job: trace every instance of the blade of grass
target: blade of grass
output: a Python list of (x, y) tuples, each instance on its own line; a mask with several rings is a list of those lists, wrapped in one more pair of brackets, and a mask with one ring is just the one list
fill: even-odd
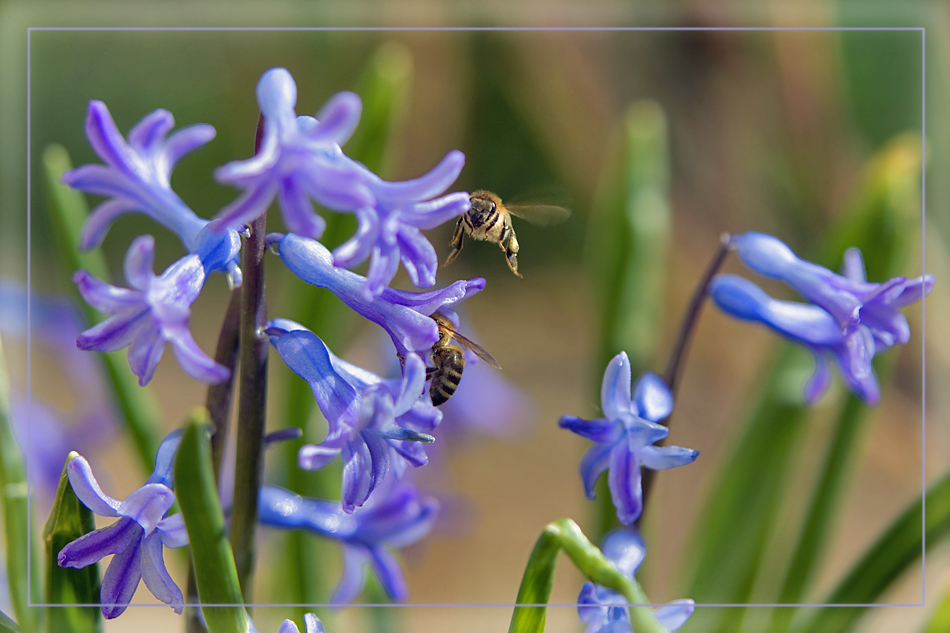
[[(84, 195), (61, 183), (62, 174), (73, 168), (68, 153), (61, 145), (50, 145), (43, 152), (43, 163), (46, 182), (57, 240), (56, 252), (61, 254), (65, 268), (70, 274), (82, 268), (101, 280), (109, 280), (108, 268), (100, 249), (81, 253), (78, 246), (82, 228), (89, 214)], [(104, 366), (117, 402), (122, 412), (122, 419), (136, 449), (144, 473), (151, 473), (158, 445), (157, 429), (162, 428), (158, 404), (147, 387), (141, 387), (128, 365), (125, 350), (97, 354)], [(81, 299), (70, 282), (87, 323), (94, 324), (101, 320), (101, 316)]]
[[(94, 606), (67, 606), (81, 604), (89, 605), (100, 602), (100, 585), (99, 564), (95, 563), (79, 569), (58, 567), (57, 555), (65, 545), (96, 529), (94, 515), (76, 496), (72, 489), (64, 466), (58, 485), (52, 510), (44, 529), (43, 536), (46, 547), (47, 567), (46, 585), (47, 589), (46, 602), (58, 606), (46, 608), (47, 632), (94, 633), (102, 630), (101, 610)], [(79, 454), (72, 451), (67, 457), (66, 464)]]

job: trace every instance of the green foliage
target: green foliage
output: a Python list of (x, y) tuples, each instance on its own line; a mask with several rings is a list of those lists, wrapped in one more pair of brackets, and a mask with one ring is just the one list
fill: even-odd
[[(52, 510), (43, 532), (47, 561), (46, 602), (55, 605), (97, 604), (100, 600), (100, 582), (98, 562), (79, 569), (61, 568), (57, 563), (57, 556), (64, 546), (95, 529), (94, 514), (76, 496), (71, 487), (64, 464), (58, 485)], [(46, 608), (47, 632), (52, 633), (95, 633), (102, 630), (101, 610), (94, 606), (56, 606)], [(67, 456), (66, 464), (79, 454), (74, 451)]]

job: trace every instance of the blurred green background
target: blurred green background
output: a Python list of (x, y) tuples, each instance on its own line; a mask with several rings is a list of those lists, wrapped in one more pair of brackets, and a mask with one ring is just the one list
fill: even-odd
[[(88, 100), (104, 100), (122, 133), (155, 108), (171, 110), (179, 126), (209, 122), (218, 132), (215, 140), (178, 163), (171, 184), (199, 216), (211, 217), (237, 194), (212, 180), (215, 166), (250, 156), (257, 113), (254, 86), (266, 68), (286, 66), (298, 84), (297, 114), (313, 114), (337, 90), (360, 90), (360, 79), (381, 54), (409, 82), (382, 165), (382, 176), (400, 180), (424, 174), (453, 147), (466, 153), (466, 166), (452, 190), (492, 189), (504, 198), (556, 189), (574, 210), (566, 224), (544, 229), (516, 221), (523, 281), (510, 275), (496, 246), (469, 241), (455, 265), (440, 273), (439, 284), (478, 275), (489, 283), (465, 308), (480, 341), (506, 367), (502, 375), (527, 393), (537, 406), (532, 425), (513, 438), (485, 438), (452, 448), (446, 481), (466, 498), (467, 528), (435, 536), (405, 557), (412, 603), (511, 603), (531, 545), (545, 523), (566, 515), (595, 531), (595, 505), (585, 500), (576, 470), (587, 442), (555, 427), (559, 415), (597, 416), (602, 370), (597, 255), (602, 246), (589, 229), (619, 157), (624, 117), (631, 105), (646, 99), (658, 105), (664, 149), (659, 188), (669, 209), (670, 247), (650, 269), (662, 272), (659, 327), (642, 363), (661, 372), (683, 308), (723, 231), (761, 230), (777, 235), (801, 255), (811, 254), (855, 200), (866, 162), (900, 133), (927, 131), (927, 267), (939, 280), (928, 302), (927, 356), (928, 480), (945, 471), (950, 444), (947, 426), (950, 338), (941, 321), (945, 312), (950, 151), (944, 92), (950, 70), (947, 3), (911, 2), (896, 10), (883, 3), (850, 2), (764, 3), (760, 9), (714, 10), (690, 1), (663, 8), (643, 3), (566, 4), (543, 12), (530, 2), (495, 5), (425, 3), (402, 15), (395, 4), (278, 3), (269, 5), (198, 3), (12, 3), (0, 4), (0, 260), (3, 276), (25, 278), (26, 199), (30, 204), (33, 287), (54, 292), (68, 291), (68, 275), (49, 254), (52, 236), (39, 156), (49, 142), (65, 145), (76, 165), (98, 161), (82, 134)], [(724, 464), (760, 384), (761, 367), (779, 348), (771, 335), (706, 310), (683, 375), (670, 443), (702, 451), (696, 464), (659, 475), (646, 522), (648, 557), (639, 581), (656, 603), (684, 597), (690, 540), (709, 487)], [(920, 491), (922, 355), (919, 305), (907, 310), (914, 337), (900, 355), (894, 377), (862, 441), (856, 469), (808, 599), (821, 598), (892, 518)], [(768, 555), (780, 559), (790, 547), (828, 438), (830, 411), (842, 395), (840, 385), (822, 401), (804, 433), (804, 449), (789, 471), (794, 481), (768, 541)], [(41, 26), (292, 26), (311, 26), (692, 26), (694, 31), (33, 30)], [(503, 630), (511, 611), (503, 608), (418, 608), (402, 611), (406, 631)], [(143, 216), (129, 215), (115, 223), (103, 247), (119, 282), (122, 257), (132, 237), (146, 231), (157, 237), (157, 271), (182, 255), (178, 240)], [(169, 429), (203, 398), (203, 390), (166, 358), (153, 383)], [(200, 346), (211, 351), (228, 296), (225, 280), (215, 276), (194, 307), (193, 329)], [(355, 320), (340, 327), (338, 352), (355, 361), (374, 363), (377, 332)], [(926, 26), (926, 77), (922, 71), (922, 31), (705, 31), (726, 26)], [(177, 618), (165, 608), (131, 610), (105, 630), (175, 631)], [(881, 608), (861, 622), (862, 631), (914, 630), (926, 610)], [(103, 456), (118, 498), (137, 486), (131, 451), (121, 445)], [(950, 585), (950, 551), (943, 547), (927, 560), (928, 597)], [(277, 258), (269, 258), (268, 289), (272, 317), (298, 281), (282, 276)], [(556, 579), (552, 603), (573, 603), (582, 580), (565, 563)], [(886, 602), (920, 601), (920, 567), (883, 597)], [(548, 631), (580, 631), (573, 607), (553, 607), (548, 616)], [(279, 568), (258, 582), (257, 599), (281, 602)], [(911, 223), (916, 246), (902, 270), (908, 277), (921, 274), (918, 221)], [(362, 630), (359, 609), (340, 616), (331, 631)], [(279, 385), (289, 373), (273, 362), (271, 407), (279, 414)], [(451, 226), (429, 233), (441, 259), (445, 259)], [(277, 608), (257, 610), (261, 619), (285, 617)], [(23, 355), (15, 352), (11, 373), (23, 372)], [(270, 214), (270, 230), (283, 230), (278, 213)], [(682, 630), (705, 630), (699, 617)], [(760, 577), (762, 595), (775, 578)], [(45, 390), (34, 365), (34, 389)], [(927, 120), (921, 119), (925, 78)], [(28, 148), (26, 85), (30, 91)], [(747, 274), (733, 261), (726, 270)]]

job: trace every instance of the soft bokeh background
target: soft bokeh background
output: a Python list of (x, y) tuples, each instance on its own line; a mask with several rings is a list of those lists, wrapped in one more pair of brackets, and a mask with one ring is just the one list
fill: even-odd
[[(25, 278), (26, 201), (29, 195), (32, 284), (35, 291), (67, 292), (69, 275), (54, 258), (39, 157), (48, 142), (64, 144), (76, 164), (98, 161), (81, 132), (89, 99), (105, 101), (122, 133), (159, 106), (174, 113), (178, 126), (206, 122), (217, 128), (216, 140), (178, 163), (172, 186), (199, 215), (211, 217), (236, 194), (212, 181), (213, 167), (251, 154), (257, 111), (253, 88), (264, 70), (284, 65), (298, 81), (298, 113), (314, 114), (335, 91), (359, 89), (359, 78), (380, 54), (413, 81), (382, 175), (399, 180), (424, 174), (452, 147), (464, 151), (468, 162), (454, 190), (492, 189), (504, 198), (556, 189), (574, 211), (567, 223), (544, 230), (519, 222), (521, 280), (510, 275), (496, 246), (471, 242), (438, 282), (483, 275), (489, 285), (464, 307), (476, 337), (504, 366), (503, 376), (533, 403), (504, 436), (474, 434), (448, 443), (437, 492), (454, 495), (452, 521), (404, 557), (413, 604), (511, 604), (532, 545), (545, 524), (565, 515), (592, 529), (594, 505), (584, 498), (576, 467), (588, 442), (556, 427), (560, 414), (599, 415), (596, 310), (586, 227), (626, 109), (641, 99), (657, 102), (667, 118), (673, 238), (666, 267), (665, 330), (656, 333), (658, 353), (651, 366), (661, 372), (683, 309), (723, 230), (771, 232), (806, 254), (852, 200), (866, 160), (897, 134), (922, 130), (921, 31), (335, 31), (32, 31), (29, 36), (30, 144), (26, 147), (26, 26), (484, 25), (623, 26), (926, 26), (927, 185), (926, 266), (939, 280), (927, 306), (927, 478), (944, 472), (950, 441), (946, 426), (949, 341), (942, 319), (946, 311), (949, 142), (942, 91), (948, 76), (947, 4), (915, 3), (901, 14), (858, 2), (765, 5), (761, 12), (709, 10), (685, 1), (675, 10), (606, 2), (542, 12), (531, 2), (484, 8), (421, 4), (405, 15), (385, 1), (358, 8), (283, 2), (270, 11), (250, 6), (150, 4), (142, 12), (119, 3), (5, 4), (0, 15), (0, 260), (3, 276)], [(768, 333), (707, 309), (697, 330), (679, 393), (670, 442), (702, 451), (695, 465), (660, 474), (646, 521), (648, 556), (640, 581), (655, 603), (680, 598), (688, 545), (703, 498), (754, 398), (763, 364), (779, 347)], [(902, 355), (869, 430), (812, 597), (821, 597), (921, 488), (922, 315), (917, 305), (907, 311), (914, 336)], [(829, 433), (822, 416), (842, 394), (839, 384), (818, 406), (801, 460), (793, 469), (801, 491), (785, 500), (770, 551), (778, 555), (793, 544), (787, 533), (804, 507)], [(415, 607), (395, 611), (406, 632), (504, 630), (511, 608)], [(202, 386), (187, 377), (168, 355), (152, 383), (169, 430), (205, 399)], [(149, 220), (132, 214), (117, 221), (103, 246), (118, 281), (124, 252), (133, 236), (147, 231), (156, 237), (158, 271), (182, 255), (178, 240)], [(120, 498), (139, 486), (142, 473), (122, 438), (90, 457), (107, 493)], [(216, 276), (194, 306), (192, 326), (200, 346), (211, 351), (228, 297), (224, 278)], [(378, 327), (355, 320), (336, 333), (340, 355), (378, 367)], [(178, 617), (163, 607), (134, 609), (106, 626), (107, 631), (178, 631)], [(881, 608), (863, 622), (865, 631), (909, 630), (927, 614), (924, 609)], [(61, 397), (55, 360), (36, 356), (32, 379), (36, 396)], [(272, 256), (267, 263), (272, 317), (297, 283)], [(928, 598), (944, 591), (950, 581), (945, 546), (927, 557)], [(573, 604), (582, 580), (562, 558), (551, 603)], [(280, 602), (281, 569), (270, 569), (257, 580), (256, 601)], [(920, 602), (920, 567), (885, 597), (888, 602)], [(330, 631), (368, 631), (367, 610), (351, 609), (332, 620)], [(550, 608), (548, 631), (581, 631), (573, 607)], [(294, 378), (271, 356), (273, 420), (280, 416), (281, 382)], [(15, 384), (23, 384), (23, 346), (5, 340)], [(280, 553), (279, 537), (262, 536), (262, 567)], [(274, 631), (284, 611), (260, 607), (254, 617)], [(451, 226), (429, 233), (444, 260)], [(919, 250), (904, 269), (908, 277), (921, 274)], [(267, 460), (278, 476), (283, 455), (273, 452)], [(182, 560), (169, 555), (174, 575), (183, 578)], [(273, 212), (270, 227), (282, 231), (279, 215)], [(35, 532), (46, 517), (32, 516)], [(152, 601), (143, 587), (135, 599)], [(734, 261), (726, 270), (745, 273)]]

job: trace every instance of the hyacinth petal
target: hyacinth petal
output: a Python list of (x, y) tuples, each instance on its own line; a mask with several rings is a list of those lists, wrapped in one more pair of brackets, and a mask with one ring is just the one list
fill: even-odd
[(345, 545), (342, 547), (343, 571), (341, 578), (330, 599), (331, 604), (343, 604), (351, 602), (360, 594), (365, 583), (365, 574), (364, 567), (367, 562), (367, 555), (360, 549)]
[(411, 210), (406, 210), (403, 214), (407, 222), (417, 229), (426, 230), (431, 230), (467, 212), (471, 207), (469, 194), (464, 192), (458, 192), (425, 202), (419, 202), (412, 205)]
[(422, 498), (414, 487), (406, 486), (411, 492), (407, 501), (403, 503), (398, 521), (392, 519), (387, 523), (385, 516), (374, 514), (374, 520), (378, 525), (379, 535), (377, 540), (391, 547), (399, 548), (408, 546), (416, 543), (430, 533), (437, 518), (440, 506), (436, 499), (429, 497)]
[[(260, 184), (251, 186), (244, 190), (238, 198), (223, 208), (210, 223), (211, 230), (217, 233), (221, 233), (229, 229), (247, 224), (262, 213), (273, 199), (277, 191), (277, 184), (268, 180)], [(222, 167), (216, 173), (216, 178), (220, 181), (228, 181), (221, 174)]]
[(97, 164), (88, 164), (64, 173), (62, 181), (72, 188), (99, 195), (114, 196), (119, 199), (124, 199), (134, 206), (134, 209), (145, 212), (147, 206), (141, 198), (141, 190), (128, 174), (119, 171), (115, 168)]
[(325, 633), (323, 625), (316, 615), (311, 613), (304, 614), (305, 625), (306, 629), (306, 633)]
[(227, 379), (230, 375), (229, 369), (218, 363), (204, 352), (194, 340), (189, 330), (183, 326), (173, 328), (167, 328), (165, 333), (169, 338), (173, 350), (180, 365), (189, 375), (203, 382), (210, 384), (217, 384)]
[(300, 633), (298, 628), (295, 623), (291, 620), (287, 618), (280, 626), (277, 633)]
[(639, 455), (629, 438), (618, 443), (611, 449), (608, 478), (608, 482), (613, 502), (617, 510), (618, 520), (625, 525), (633, 523), (640, 515), (642, 508), (642, 494)]
[(113, 286), (94, 277), (85, 270), (80, 270), (74, 274), (73, 281), (84, 300), (99, 311), (112, 314), (120, 312), (141, 304), (140, 294), (132, 290)]
[(278, 196), (283, 212), (285, 222), (291, 232), (316, 239), (321, 237), (326, 225), (325, 220), (315, 213), (307, 193), (294, 179), (286, 178), (281, 181), (278, 191)]
[(617, 439), (622, 431), (621, 427), (615, 421), (602, 418), (591, 420), (586, 420), (573, 416), (564, 415), (559, 419), (559, 426), (598, 443), (610, 443)]
[(865, 266), (861, 250), (855, 247), (849, 247), (845, 252), (843, 256), (842, 271), (843, 276), (849, 280), (859, 283), (867, 283)]
[(638, 380), (634, 390), (633, 399), (637, 407), (639, 416), (651, 422), (657, 422), (669, 416), (672, 411), (674, 403), (672, 394), (664, 381), (658, 376), (651, 372), (647, 372)]
[(124, 517), (117, 522), (110, 526), (93, 531), (69, 543), (61, 549), (57, 556), (57, 564), (61, 567), (83, 568), (100, 560), (106, 556), (125, 551), (135, 543), (142, 536), (142, 529), (132, 520)]
[(158, 109), (147, 115), (129, 131), (128, 138), (129, 143), (135, 150), (150, 152), (156, 145), (160, 145), (165, 136), (174, 126), (174, 116), (165, 109)]
[(297, 96), (297, 91), (295, 83), (290, 73), (285, 68), (274, 68), (265, 72), (259, 81), (256, 92), (259, 105), (265, 119), (272, 119), (280, 124), (286, 124), (293, 121), (294, 117), (293, 110), (296, 104)]
[(332, 260), (334, 265), (340, 267), (348, 267), (356, 265), (365, 260), (371, 253), (379, 234), (378, 214), (372, 209), (357, 209), (356, 214), (358, 224), (356, 233), (349, 239), (334, 250)]
[(390, 552), (381, 547), (374, 547), (369, 549), (370, 560), (380, 584), (389, 598), (394, 602), (404, 602), (408, 596), (408, 587), (398, 562)]
[(804, 385), (803, 390), (803, 395), (805, 403), (810, 405), (817, 401), (822, 396), (831, 384), (831, 375), (829, 366), (823, 355), (815, 352), (813, 356), (815, 360), (815, 369)]
[(179, 548), (187, 545), (189, 541), (182, 513), (178, 513), (161, 520), (158, 524), (157, 529), (164, 547), (173, 548)]
[(90, 101), (86, 122), (86, 135), (95, 152), (108, 164), (114, 168), (125, 173), (133, 174), (128, 165), (134, 161), (134, 155), (127, 146), (124, 139), (118, 130), (105, 104), (100, 101)]
[(695, 602), (690, 599), (682, 599), (673, 601), (656, 609), (654, 614), (666, 630), (672, 632), (678, 630), (688, 619), (692, 614), (695, 608)]
[(359, 439), (347, 442), (342, 449), (342, 455), (344, 463), (342, 477), (342, 506), (345, 512), (352, 513), (355, 508), (364, 504), (375, 486), (372, 465), (372, 457), (367, 443)]
[(410, 410), (419, 399), (422, 394), (426, 380), (426, 364), (418, 354), (410, 354), (405, 357), (403, 364), (403, 380), (400, 384), (402, 388), (396, 397), (394, 403), (394, 413), (396, 417)]
[(317, 114), (318, 126), (307, 134), (314, 141), (329, 142), (342, 146), (350, 137), (357, 127), (361, 115), (362, 105), (360, 98), (355, 93), (343, 91), (330, 98)]
[(111, 561), (103, 578), (101, 589), (101, 607), (104, 618), (111, 619), (117, 617), (125, 611), (133, 596), (142, 577), (141, 570), (142, 548), (136, 543), (122, 552), (116, 554)]
[(119, 504), (117, 511), (122, 516), (129, 517), (136, 521), (145, 531), (145, 536), (149, 536), (154, 530), (165, 514), (175, 502), (175, 495), (166, 485), (155, 483), (147, 484), (131, 493), (127, 499)]
[(397, 304), (403, 305), (422, 315), (430, 315), (438, 311), (447, 316), (451, 310), (444, 310), (449, 306), (468, 298), (484, 289), (486, 282), (484, 278), (474, 278), (469, 280), (459, 280), (448, 286), (438, 290), (418, 293), (387, 289), (382, 293), (382, 298)]
[(124, 271), (127, 280), (132, 287), (140, 291), (147, 291), (151, 280), (154, 276), (153, 270), (154, 256), (154, 238), (150, 235), (141, 235), (134, 240), (127, 251), (124, 262)]
[(900, 295), (894, 299), (892, 303), (893, 307), (898, 308), (920, 300), (932, 291), (935, 281), (934, 275), (927, 274), (920, 277), (913, 279), (907, 281)]
[(124, 348), (133, 342), (147, 323), (148, 310), (144, 305), (140, 311), (117, 315), (104, 321), (84, 332), (77, 338), (76, 344), (79, 349), (112, 352)]
[(163, 150), (169, 172), (182, 156), (211, 141), (217, 135), (213, 126), (205, 124), (196, 124), (184, 128), (174, 133), (167, 139)]
[(614, 530), (607, 534), (602, 543), (601, 549), (605, 557), (609, 560), (626, 576), (632, 579), (642, 563), (646, 554), (646, 545), (638, 530), (630, 528)]
[(305, 186), (309, 194), (322, 205), (338, 211), (352, 211), (375, 205), (376, 199), (372, 192), (364, 183), (365, 178), (355, 164), (341, 154), (337, 165), (323, 160), (315, 160), (294, 174)]
[(643, 466), (655, 470), (663, 470), (686, 465), (693, 462), (700, 455), (698, 451), (676, 446), (644, 446), (640, 452), (640, 460)]
[(364, 301), (371, 302), (376, 295), (380, 294), (398, 270), (400, 255), (398, 248), (393, 245), (377, 243), (373, 250), (369, 268), (367, 272), (366, 281), (362, 290)]
[(335, 457), (341, 453), (341, 449), (337, 448), (331, 448), (315, 445), (305, 445), (300, 448), (298, 452), (298, 465), (301, 469), (308, 470), (317, 470), (321, 469), (330, 463)]
[(631, 409), (631, 365), (626, 352), (620, 352), (610, 362), (605, 370), (601, 392), (601, 399), (602, 409), (606, 417), (611, 420), (621, 419), (634, 413)]
[(144, 539), (142, 548), (141, 573), (146, 586), (157, 599), (173, 608), (176, 614), (181, 614), (183, 609), (183, 596), (181, 591), (169, 575), (163, 559), (163, 543), (158, 534), (152, 534)]
[(436, 272), (438, 268), (438, 259), (435, 249), (424, 235), (416, 227), (402, 227), (397, 234), (397, 242), (401, 260), (413, 284), (417, 287), (421, 288), (434, 286), (436, 279)]
[(104, 239), (116, 218), (126, 213), (138, 210), (138, 205), (124, 198), (115, 198), (106, 201), (96, 207), (90, 214), (84, 226), (80, 239), (79, 248), (84, 251), (90, 250), (100, 245)]
[(449, 151), (439, 164), (429, 172), (420, 178), (401, 182), (387, 182), (380, 180), (373, 183), (372, 188), (378, 197), (387, 200), (426, 200), (438, 195), (451, 185), (457, 178), (463, 168), (465, 160), (464, 154), (457, 150)]
[(611, 456), (613, 448), (613, 444), (594, 444), (585, 454), (580, 464), (580, 473), (584, 486), (586, 496), (590, 499), (595, 498), (595, 484), (601, 473), (609, 467), (611, 462)]
[(144, 327), (140, 329), (131, 343), (129, 349), (128, 360), (133, 373), (139, 377), (139, 386), (145, 386), (152, 378), (163, 353), (166, 341), (161, 335), (160, 330), (154, 322), (150, 322)]
[(111, 517), (119, 516), (118, 511), (121, 502), (104, 494), (97, 482), (92, 472), (91, 467), (86, 459), (81, 456), (76, 456), (68, 462), (66, 469), (70, 484), (75, 494), (83, 504), (97, 515)]

